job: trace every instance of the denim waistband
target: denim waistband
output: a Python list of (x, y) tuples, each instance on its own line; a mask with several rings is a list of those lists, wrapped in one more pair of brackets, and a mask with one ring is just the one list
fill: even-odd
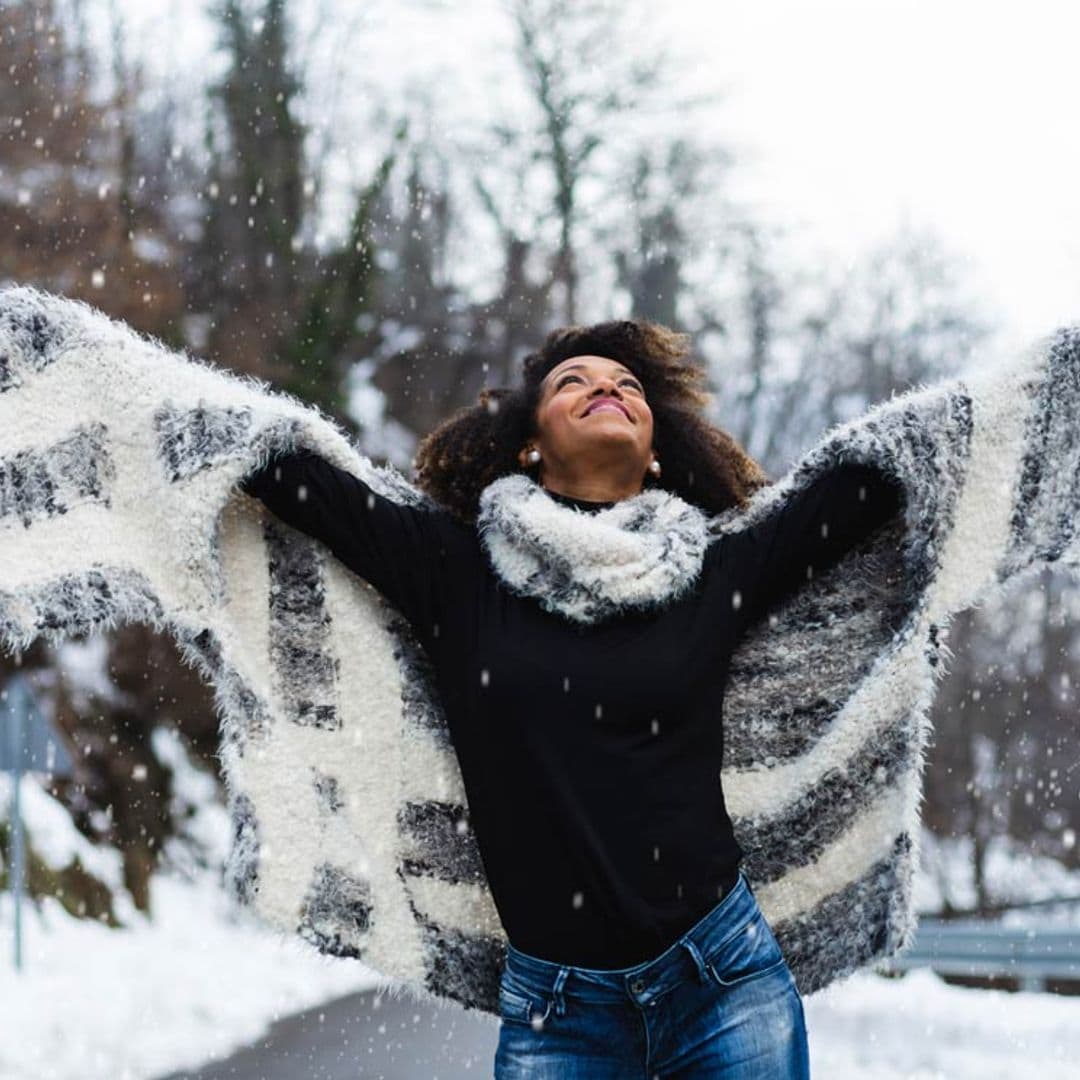
[(642, 1004), (660, 997), (688, 978), (705, 978), (704, 959), (715, 952), (759, 913), (757, 901), (744, 874), (740, 868), (735, 884), (710, 911), (659, 956), (629, 968), (601, 970), (559, 964), (530, 956), (508, 944), (505, 965), (507, 977), (545, 997), (572, 997), (595, 1002), (625, 1001), (628, 995)]

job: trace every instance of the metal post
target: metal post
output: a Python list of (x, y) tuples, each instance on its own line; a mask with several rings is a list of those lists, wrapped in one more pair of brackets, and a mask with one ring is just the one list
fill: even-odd
[(20, 793), (22, 770), (23, 724), (25, 705), (25, 695), (18, 692), (22, 688), (13, 679), (0, 695), (8, 723), (12, 786), (10, 825), (11, 841), (9, 847), (11, 857), (10, 882), (14, 905), (14, 959), (16, 971), (22, 971), (22, 926), (21, 913), (25, 868), (24, 841), (21, 820)]

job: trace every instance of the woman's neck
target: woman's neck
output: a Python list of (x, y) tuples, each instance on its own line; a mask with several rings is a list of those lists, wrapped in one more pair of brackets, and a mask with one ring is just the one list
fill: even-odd
[(617, 500), (608, 500), (586, 499), (545, 488), (546, 493), (555, 500), (565, 505), (569, 505), (584, 510), (599, 510), (613, 506)]

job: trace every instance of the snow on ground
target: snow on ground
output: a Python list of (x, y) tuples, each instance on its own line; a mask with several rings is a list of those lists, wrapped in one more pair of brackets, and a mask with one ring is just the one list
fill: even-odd
[(23, 904), (23, 972), (15, 973), (12, 958), (13, 905), (9, 894), (0, 895), (0, 1077), (11, 1080), (142, 1080), (219, 1057), (256, 1039), (275, 1019), (376, 983), (370, 971), (356, 961), (323, 957), (300, 940), (283, 942), (263, 930), (230, 921), (224, 893), (211, 878), (196, 883), (161, 874), (152, 882), (153, 923), (136, 914), (130, 927), (114, 931), (94, 921), (73, 919), (56, 901), (46, 900), (40, 917), (31, 904)]
[(896, 980), (863, 973), (805, 999), (813, 1075), (824, 1080), (1014, 1080), (1075, 1080), (1080, 1060), (1080, 997), (951, 987), (930, 971), (918, 970)]

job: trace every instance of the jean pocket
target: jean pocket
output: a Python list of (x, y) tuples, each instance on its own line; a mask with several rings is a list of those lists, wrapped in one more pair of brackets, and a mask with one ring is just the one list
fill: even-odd
[(778, 943), (762, 913), (758, 911), (741, 929), (727, 939), (720, 947), (703, 958), (708, 972), (718, 985), (725, 987), (733, 987), (781, 970), (785, 967), (785, 960)]
[(537, 1030), (543, 1028), (551, 1012), (552, 1003), (533, 991), (509, 980), (504, 976), (500, 983), (498, 999), (498, 1008), (500, 1019), (507, 1022), (526, 1024)]

